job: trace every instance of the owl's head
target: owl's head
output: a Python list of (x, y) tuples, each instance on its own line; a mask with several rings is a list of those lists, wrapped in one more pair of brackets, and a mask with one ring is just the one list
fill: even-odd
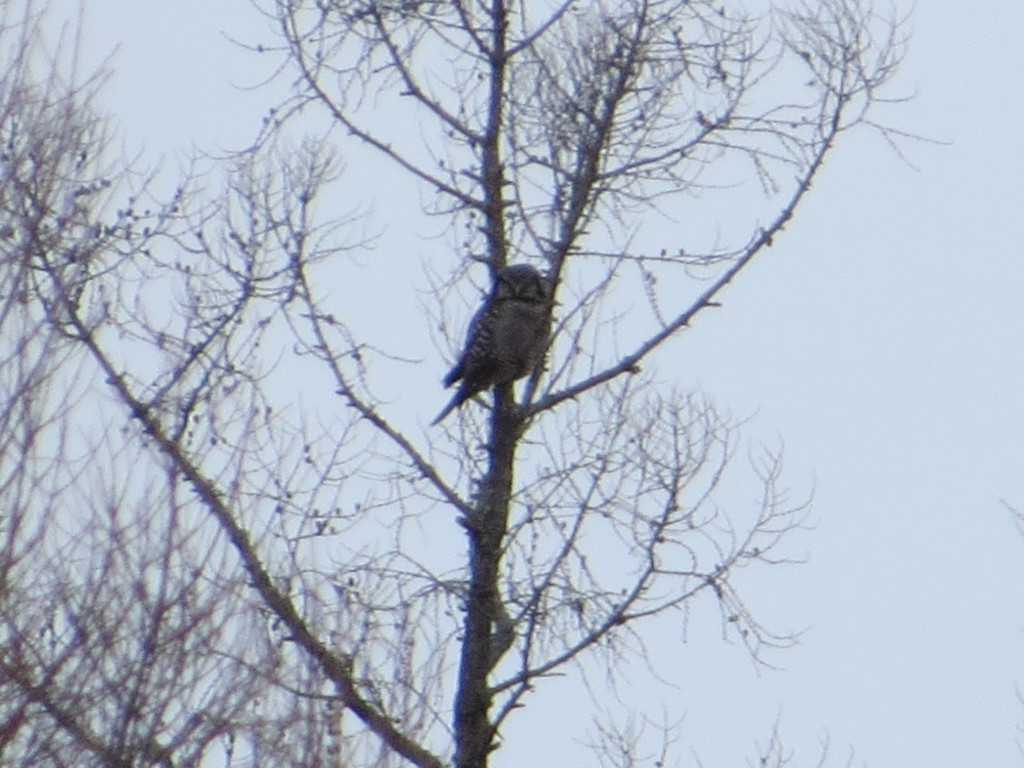
[(498, 271), (494, 295), (497, 300), (510, 300), (541, 304), (548, 300), (550, 291), (548, 282), (542, 274), (533, 266), (526, 264), (515, 264), (503, 268)]

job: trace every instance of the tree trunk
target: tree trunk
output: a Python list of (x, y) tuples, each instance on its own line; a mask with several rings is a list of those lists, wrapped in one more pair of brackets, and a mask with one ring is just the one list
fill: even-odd
[(500, 616), (498, 572), (502, 551), (502, 542), (507, 528), (516, 440), (520, 420), (513, 403), (511, 384), (496, 388), (496, 403), (492, 418), (489, 469), (482, 483), (472, 519), (466, 520), (469, 542), (470, 576), (466, 608), (465, 631), (459, 676), (455, 715), (456, 765), (460, 768), (485, 768), (493, 747), (494, 729), (489, 717), (491, 694), (488, 688), (488, 675), (495, 661), (492, 641), (494, 629)]

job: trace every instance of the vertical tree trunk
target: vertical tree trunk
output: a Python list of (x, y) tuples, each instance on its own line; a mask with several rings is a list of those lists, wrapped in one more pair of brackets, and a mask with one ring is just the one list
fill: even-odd
[[(488, 471), (481, 483), (472, 518), (466, 521), (469, 543), (469, 582), (466, 607), (465, 629), (455, 706), (456, 767), (461, 768), (485, 768), (493, 746), (494, 729), (489, 716), (491, 697), (488, 687), (488, 676), (492, 666), (491, 639), (497, 613), (498, 589), (497, 583), (502, 541), (506, 532), (518, 417), (514, 413), (511, 385), (495, 387), (495, 406), (492, 414)], [(501, 156), (502, 111), (505, 85), (507, 17), (504, 0), (493, 0), (490, 11), (492, 25), (490, 58), (491, 68), (489, 107), (481, 158), (485, 205), (485, 228), (492, 273), (507, 263), (503, 197), (504, 177)]]
[(496, 403), (492, 418), (489, 468), (481, 486), (473, 517), (466, 521), (469, 543), (470, 577), (466, 608), (465, 631), (459, 675), (455, 714), (456, 764), (459, 768), (485, 768), (493, 748), (494, 730), (489, 718), (491, 695), (488, 689), (488, 676), (493, 663), (492, 638), (499, 611), (498, 572), (504, 536), (507, 528), (518, 420), (513, 404), (511, 384), (496, 388)]

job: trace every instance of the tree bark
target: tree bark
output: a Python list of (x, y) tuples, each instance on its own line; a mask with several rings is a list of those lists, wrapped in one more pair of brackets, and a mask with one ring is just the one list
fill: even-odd
[(456, 755), (455, 763), (458, 768), (485, 768), (494, 745), (494, 727), (488, 716), (493, 697), (488, 685), (489, 673), (496, 660), (492, 651), (494, 630), (501, 617), (498, 575), (503, 539), (507, 530), (516, 442), (520, 418), (513, 401), (511, 384), (495, 388), (496, 402), (491, 424), (490, 465), (482, 483), (473, 515), (466, 520), (469, 543), (470, 576), (466, 607), (465, 636), (462, 649), (455, 717)]

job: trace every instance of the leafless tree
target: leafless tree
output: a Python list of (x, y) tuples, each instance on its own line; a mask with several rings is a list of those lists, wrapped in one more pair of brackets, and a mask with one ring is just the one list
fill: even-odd
[[(163, 197), (155, 191), (165, 179), (113, 158), (95, 97), (102, 79), (78, 77), (73, 52), (39, 75), (41, 21), (32, 3), (4, 18), (0, 41), (16, 62), (0, 87), (0, 307), (2, 370), (0, 747), (6, 763), (29, 765), (346, 765), (486, 766), (529, 693), (571, 674), (595, 693), (642, 659), (660, 617), (686, 616), (704, 600), (755, 659), (794, 638), (768, 630), (751, 611), (733, 580), (740, 569), (786, 561), (781, 545), (807, 510), (780, 484), (781, 457), (770, 451), (754, 462), (757, 502), (736, 463), (737, 426), (703, 394), (664, 387), (652, 372), (656, 359), (789, 224), (838, 139), (854, 127), (872, 126), (889, 140), (899, 136), (872, 117), (901, 56), (899, 25), (856, 0), (829, 0), (757, 17), (705, 0), (559, 3), (277, 0), (259, 9), (275, 24), (275, 37), (251, 45), (291, 85), (248, 151), (196, 170)], [(358, 286), (370, 225), (340, 158), (368, 151), (408, 176), (454, 240), (445, 261), (432, 263), (429, 305), (444, 350), (455, 353), (466, 277), (488, 280), (506, 263), (529, 262), (545, 271), (556, 291), (547, 361), (520, 385), (501, 384), (438, 427), (426, 427), (435, 405), (412, 421), (386, 394), (390, 382), (424, 369), (384, 327), (371, 327), (331, 291), (340, 282)], [(606, 765), (635, 766), (648, 746), (612, 718), (598, 727), (597, 750)], [(668, 760), (674, 729), (665, 725), (659, 755)], [(766, 760), (789, 760), (774, 736)]]

